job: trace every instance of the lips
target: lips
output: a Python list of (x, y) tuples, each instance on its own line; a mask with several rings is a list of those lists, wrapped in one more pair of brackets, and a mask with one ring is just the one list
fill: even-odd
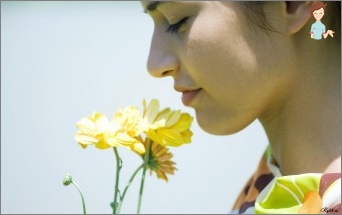
[(194, 100), (198, 95), (202, 88), (188, 87), (180, 86), (176, 86), (173, 88), (177, 91), (182, 93), (182, 101), (185, 106), (192, 106), (192, 104)]
[(190, 106), (201, 90), (202, 89), (198, 89), (194, 90), (187, 90), (182, 92), (182, 101), (185, 106)]

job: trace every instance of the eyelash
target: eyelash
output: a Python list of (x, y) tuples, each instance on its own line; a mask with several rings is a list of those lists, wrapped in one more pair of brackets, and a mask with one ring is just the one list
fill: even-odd
[(178, 32), (181, 27), (185, 24), (189, 17), (186, 17), (184, 18), (178, 22), (174, 24), (170, 25), (166, 28), (165, 32), (170, 33), (172, 33), (170, 34)]

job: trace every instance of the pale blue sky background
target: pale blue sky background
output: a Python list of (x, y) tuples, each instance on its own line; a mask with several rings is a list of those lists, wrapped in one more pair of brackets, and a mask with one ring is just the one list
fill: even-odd
[[(71, 2), (25, 2), (1, 1), (1, 213), (82, 213), (81, 200), (75, 187), (62, 185), (64, 174), (70, 173), (83, 190), (88, 213), (112, 213), (109, 204), (113, 198), (115, 166), (113, 150), (101, 151), (92, 147), (84, 150), (72, 139), (76, 131), (75, 122), (97, 110), (110, 117), (118, 108), (133, 105), (141, 106), (142, 99), (158, 98), (162, 107), (168, 106), (174, 109), (180, 109), (194, 115), (193, 110), (183, 106), (180, 99), (180, 94), (173, 91), (171, 78), (163, 79), (155, 79), (147, 74), (146, 64), (153, 27), (152, 20), (145, 14), (138, 1), (124, 2), (115, 1), (97, 2), (83, 1)], [(255, 122), (243, 131), (231, 136), (213, 136), (202, 131), (195, 120), (192, 128), (194, 135), (191, 144), (172, 149), (178, 170), (174, 176), (170, 176), (168, 183), (147, 175), (141, 213), (228, 213), (238, 194), (254, 169), (267, 143), (267, 139), (259, 123)], [(121, 179), (121, 188), (126, 183), (132, 172), (140, 163), (140, 158), (126, 149), (119, 149), (124, 163)], [(122, 208), (122, 213), (136, 213), (136, 208), (140, 181), (138, 177), (130, 188)]]

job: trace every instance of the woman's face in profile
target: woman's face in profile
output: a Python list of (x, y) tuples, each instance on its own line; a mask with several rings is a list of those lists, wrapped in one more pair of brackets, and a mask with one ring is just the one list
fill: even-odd
[(243, 129), (261, 115), (271, 114), (272, 103), (278, 101), (285, 94), (293, 75), (291, 68), (294, 65), (290, 63), (295, 55), (288, 46), (286, 38), (274, 33), (267, 34), (265, 30), (254, 26), (246, 17), (242, 11), (240, 3), (234, 2), (211, 2), (197, 1), (195, 2), (141, 2), (144, 9), (151, 17), (154, 23), (154, 30), (147, 65), (149, 73), (156, 77), (171, 76), (174, 80), (174, 89), (182, 93), (182, 100), (185, 105), (195, 109), (197, 121), (201, 127), (209, 133), (218, 134), (231, 134)]

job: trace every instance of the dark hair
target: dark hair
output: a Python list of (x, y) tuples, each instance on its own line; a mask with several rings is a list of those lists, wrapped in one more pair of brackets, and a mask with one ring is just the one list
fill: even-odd
[(277, 32), (268, 21), (266, 17), (265, 13), (263, 9), (263, 5), (267, 2), (257, 1), (247, 1), (243, 2), (239, 2), (242, 10), (247, 18), (248, 18), (250, 22), (263, 29), (269, 31)]
[[(263, 9), (264, 4), (267, 4), (267, 1), (248, 1), (244, 2), (239, 2), (242, 10), (246, 16), (250, 21), (251, 22), (257, 26), (268, 31), (277, 32), (279, 33), (268, 21), (265, 13)], [(336, 37), (340, 38), (341, 26), (341, 1), (331, 1), (326, 4), (325, 3), (324, 10), (329, 11), (329, 20), (326, 24), (327, 27), (335, 32)], [(290, 2), (286, 2), (287, 5)], [(322, 5), (323, 3), (319, 1)]]

